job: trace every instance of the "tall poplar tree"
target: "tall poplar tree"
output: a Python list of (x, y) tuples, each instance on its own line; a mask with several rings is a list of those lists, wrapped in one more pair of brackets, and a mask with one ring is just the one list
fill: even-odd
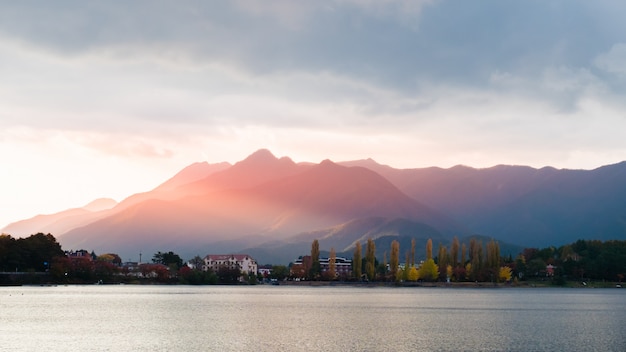
[(427, 281), (431, 281), (437, 279), (439, 275), (438, 267), (435, 263), (432, 257), (432, 239), (428, 239), (426, 246), (426, 259), (420, 267), (419, 272), (419, 278)]
[(455, 268), (458, 264), (459, 245), (459, 241), (457, 237), (455, 235), (454, 237), (451, 245), (450, 252), (451, 262), (450, 264)]
[(352, 262), (353, 270), (354, 277), (359, 280), (361, 279), (362, 271), (362, 252), (361, 247), (362, 249), (361, 243), (357, 241), (355, 247), (355, 249)]
[(375, 245), (374, 241), (370, 238), (368, 238), (366, 249), (366, 257), (365, 255), (366, 262), (366, 266), (365, 270), (369, 280), (372, 281), (375, 279), (376, 270), (375, 257)]
[(444, 246), (440, 243), (439, 245), (438, 254), (438, 267), (440, 270), (439, 277), (442, 279), (446, 278), (447, 273), (446, 271), (448, 264), (448, 257), (446, 247)]
[(491, 241), (487, 243), (487, 251), (486, 266), (490, 269), (498, 269), (500, 266), (500, 252), (499, 245), (496, 241), (492, 239)]
[(427, 243), (426, 244), (426, 259), (432, 259), (432, 239), (428, 239)]
[(399, 262), (399, 250), (400, 246), (398, 241), (397, 240), (393, 240), (391, 244), (390, 261), (389, 265), (390, 267), (390, 274), (392, 278), (392, 279), (397, 281), (397, 274)]
[(408, 281), (409, 280), (409, 276), (410, 270), (412, 266), (410, 264), (410, 252), (407, 250), (405, 254), (405, 263), (403, 271), (403, 279), (404, 281)]
[[(416, 241), (417, 240), (413, 239), (411, 241), (411, 263), (410, 261), (411, 267), (415, 266), (415, 253)], [(408, 267), (408, 260), (406, 264)]]
[(463, 243), (461, 247), (461, 259), (460, 266), (465, 266), (466, 259), (466, 255), (467, 249), (465, 243)]
[(320, 253), (319, 248), (319, 243), (317, 239), (316, 239), (312, 242), (311, 251), (311, 267), (309, 275), (310, 280), (311, 279), (317, 279), (321, 273), (321, 268), (319, 258)]
[(329, 259), (329, 264), (328, 277), (332, 280), (336, 278), (336, 253), (334, 247), (331, 247)]

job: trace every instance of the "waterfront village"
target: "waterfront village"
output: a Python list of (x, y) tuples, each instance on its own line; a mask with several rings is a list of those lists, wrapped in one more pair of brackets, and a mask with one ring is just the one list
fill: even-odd
[(484, 247), (482, 241), (470, 240), (469, 247), (454, 238), (449, 246), (440, 245), (434, 254), (431, 239), (426, 242), (425, 255), (416, 260), (416, 246), (413, 240), (401, 263), (399, 243), (395, 239), (391, 243), (389, 255), (386, 251), (380, 259), (376, 257), (375, 241), (368, 239), (364, 247), (357, 241), (351, 258), (337, 255), (332, 247), (327, 257), (320, 257), (319, 241), (314, 240), (311, 245), (311, 252), (302, 254), (288, 265), (259, 265), (251, 255), (239, 253), (198, 255), (186, 262), (175, 252), (157, 252), (147, 261), (134, 262), (125, 262), (115, 253), (98, 254), (83, 249), (63, 251), (52, 235), (36, 234), (27, 238), (15, 239), (8, 235), (0, 235), (0, 285), (23, 284), (153, 283), (168, 284), (285, 284), (330, 282), (359, 283), (420, 284), (455, 285), (479, 283), (516, 286), (525, 284), (585, 286), (592, 281), (608, 287), (620, 287), (626, 271), (626, 241), (580, 241), (558, 248), (526, 248), (517, 256), (501, 256), (498, 242), (491, 240)]

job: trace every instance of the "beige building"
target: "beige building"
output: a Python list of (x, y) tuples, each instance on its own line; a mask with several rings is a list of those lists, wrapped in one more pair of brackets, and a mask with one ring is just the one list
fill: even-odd
[(257, 274), (258, 266), (256, 260), (246, 254), (229, 254), (225, 255), (207, 255), (204, 259), (204, 264), (201, 269), (205, 271), (211, 270), (217, 272), (219, 268), (224, 267), (231, 268), (229, 269), (239, 268), (242, 273)]

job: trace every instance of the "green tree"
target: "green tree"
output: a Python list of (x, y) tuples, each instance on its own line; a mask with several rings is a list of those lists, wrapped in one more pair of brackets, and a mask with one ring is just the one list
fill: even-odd
[(241, 270), (238, 266), (230, 267), (225, 265), (218, 268), (217, 273), (218, 282), (222, 284), (234, 284), (238, 282), (241, 276)]
[(373, 281), (375, 279), (376, 271), (376, 265), (375, 250), (376, 250), (374, 241), (370, 237), (367, 242), (366, 249), (366, 273), (370, 281)]
[(202, 270), (204, 265), (205, 265), (204, 259), (198, 255), (195, 255), (191, 260), (190, 258), (189, 263), (193, 269), (193, 270), (197, 270), (201, 271)]
[(389, 266), (390, 264), (390, 275), (394, 280), (399, 281), (397, 277), (397, 273), (399, 264), (399, 250), (400, 246), (398, 241), (397, 240), (393, 240), (391, 244), (390, 261)]
[(13, 250), (17, 251), (19, 258), (18, 266), (20, 271), (34, 270), (35, 271), (45, 271), (49, 269), (52, 262), (53, 258), (63, 256), (65, 255), (60, 245), (52, 235), (50, 234), (37, 233), (26, 238), (21, 238), (16, 241)]
[(353, 273), (356, 279), (360, 280), (361, 279), (362, 271), (362, 252), (361, 248), (362, 248), (361, 244), (358, 240), (355, 245), (355, 249), (352, 262), (353, 269)]
[(16, 271), (21, 265), (21, 250), (17, 246), (17, 241), (12, 236), (3, 233), (0, 237), (0, 271), (8, 272), (11, 271)]
[(273, 280), (274, 279), (281, 281), (288, 277), (290, 273), (288, 267), (283, 265), (276, 265), (272, 267), (272, 268), (270, 276)]
[(182, 258), (177, 254), (171, 251), (167, 252), (168, 253), (164, 253), (160, 252), (155, 253), (151, 261), (156, 264), (161, 264), (168, 267), (172, 268), (174, 271), (178, 271), (183, 264)]

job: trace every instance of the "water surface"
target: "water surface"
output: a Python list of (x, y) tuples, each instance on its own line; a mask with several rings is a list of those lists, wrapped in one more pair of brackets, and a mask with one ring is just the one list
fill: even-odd
[(170, 351), (454, 351), (626, 351), (626, 291), (615, 289), (481, 289), (253, 286), (95, 286), (22, 287), (0, 287), (0, 350), (15, 351), (49, 350)]

